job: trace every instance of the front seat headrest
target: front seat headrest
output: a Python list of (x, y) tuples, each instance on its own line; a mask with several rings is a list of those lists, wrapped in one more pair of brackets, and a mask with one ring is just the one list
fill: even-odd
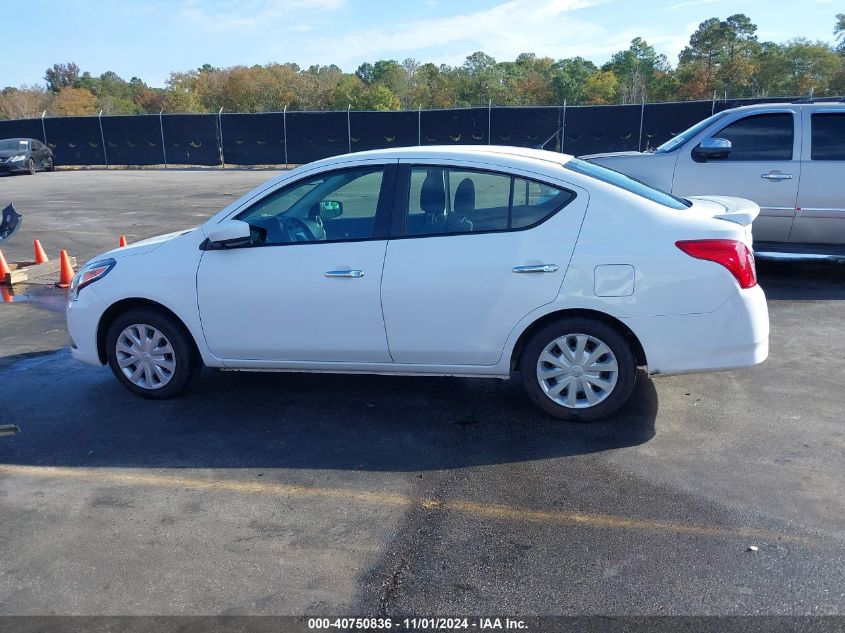
[(420, 209), (426, 213), (441, 217), (444, 213), (446, 201), (442, 173), (434, 171), (429, 171), (422, 185), (420, 193)]

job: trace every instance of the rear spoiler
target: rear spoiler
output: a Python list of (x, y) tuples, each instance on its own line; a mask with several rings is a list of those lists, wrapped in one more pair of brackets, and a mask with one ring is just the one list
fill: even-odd
[(743, 226), (751, 225), (754, 219), (759, 215), (760, 211), (759, 205), (750, 200), (741, 198), (722, 196), (693, 196), (688, 198), (691, 202), (701, 202), (710, 203), (711, 209), (715, 204), (722, 208), (722, 211), (716, 210), (712, 217), (719, 219), (730, 221)]

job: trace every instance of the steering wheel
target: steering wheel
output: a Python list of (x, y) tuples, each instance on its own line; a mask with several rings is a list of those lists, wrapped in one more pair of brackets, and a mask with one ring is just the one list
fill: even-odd
[(289, 242), (317, 241), (317, 238), (307, 224), (301, 219), (293, 217), (284, 217), (282, 220), (282, 226)]

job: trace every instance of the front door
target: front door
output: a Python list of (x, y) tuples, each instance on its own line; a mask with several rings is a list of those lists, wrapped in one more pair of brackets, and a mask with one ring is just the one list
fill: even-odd
[(714, 138), (723, 138), (731, 141), (732, 149), (726, 158), (705, 160), (697, 157), (694, 148), (680, 148), (673, 184), (673, 193), (682, 196), (716, 194), (750, 199), (760, 205), (761, 213), (752, 226), (754, 240), (784, 242), (788, 240), (794, 219), (799, 180), (801, 175), (800, 136), (795, 133), (796, 122), (800, 122), (800, 113), (788, 111), (748, 115), (734, 120), (726, 125), (721, 121), (715, 130), (708, 130), (704, 136)]
[(375, 165), (319, 173), (272, 192), (236, 217), (251, 224), (252, 246), (204, 252), (197, 275), (197, 291), (203, 331), (210, 350), (229, 366), (248, 365), (248, 361), (358, 362), (390, 362), (380, 302), (380, 282), (386, 247), (394, 166)]
[(444, 365), (495, 365), (499, 360), (510, 332), (527, 313), (557, 298), (587, 205), (587, 193), (581, 189), (550, 186), (533, 180), (487, 171), (441, 164), (412, 166), (402, 182), (409, 191), (406, 218), (401, 236), (388, 244), (382, 287), (382, 302), (391, 355), (396, 363)]

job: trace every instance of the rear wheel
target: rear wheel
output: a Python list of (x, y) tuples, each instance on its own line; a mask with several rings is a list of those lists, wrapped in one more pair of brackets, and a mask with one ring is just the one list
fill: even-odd
[(602, 321), (579, 317), (569, 317), (547, 325), (534, 334), (524, 348), (519, 364), (523, 385), (530, 399), (547, 413), (560, 419), (578, 421), (591, 421), (608, 415), (619, 409), (628, 399), (633, 389), (636, 377), (636, 361), (630, 345), (618, 331)]
[(165, 399), (173, 397), (183, 392), (199, 369), (198, 355), (189, 334), (181, 323), (164, 313), (153, 309), (134, 309), (120, 315), (110, 326), (106, 336), (106, 354), (109, 365), (119, 382), (130, 391), (142, 397), (154, 399)]

